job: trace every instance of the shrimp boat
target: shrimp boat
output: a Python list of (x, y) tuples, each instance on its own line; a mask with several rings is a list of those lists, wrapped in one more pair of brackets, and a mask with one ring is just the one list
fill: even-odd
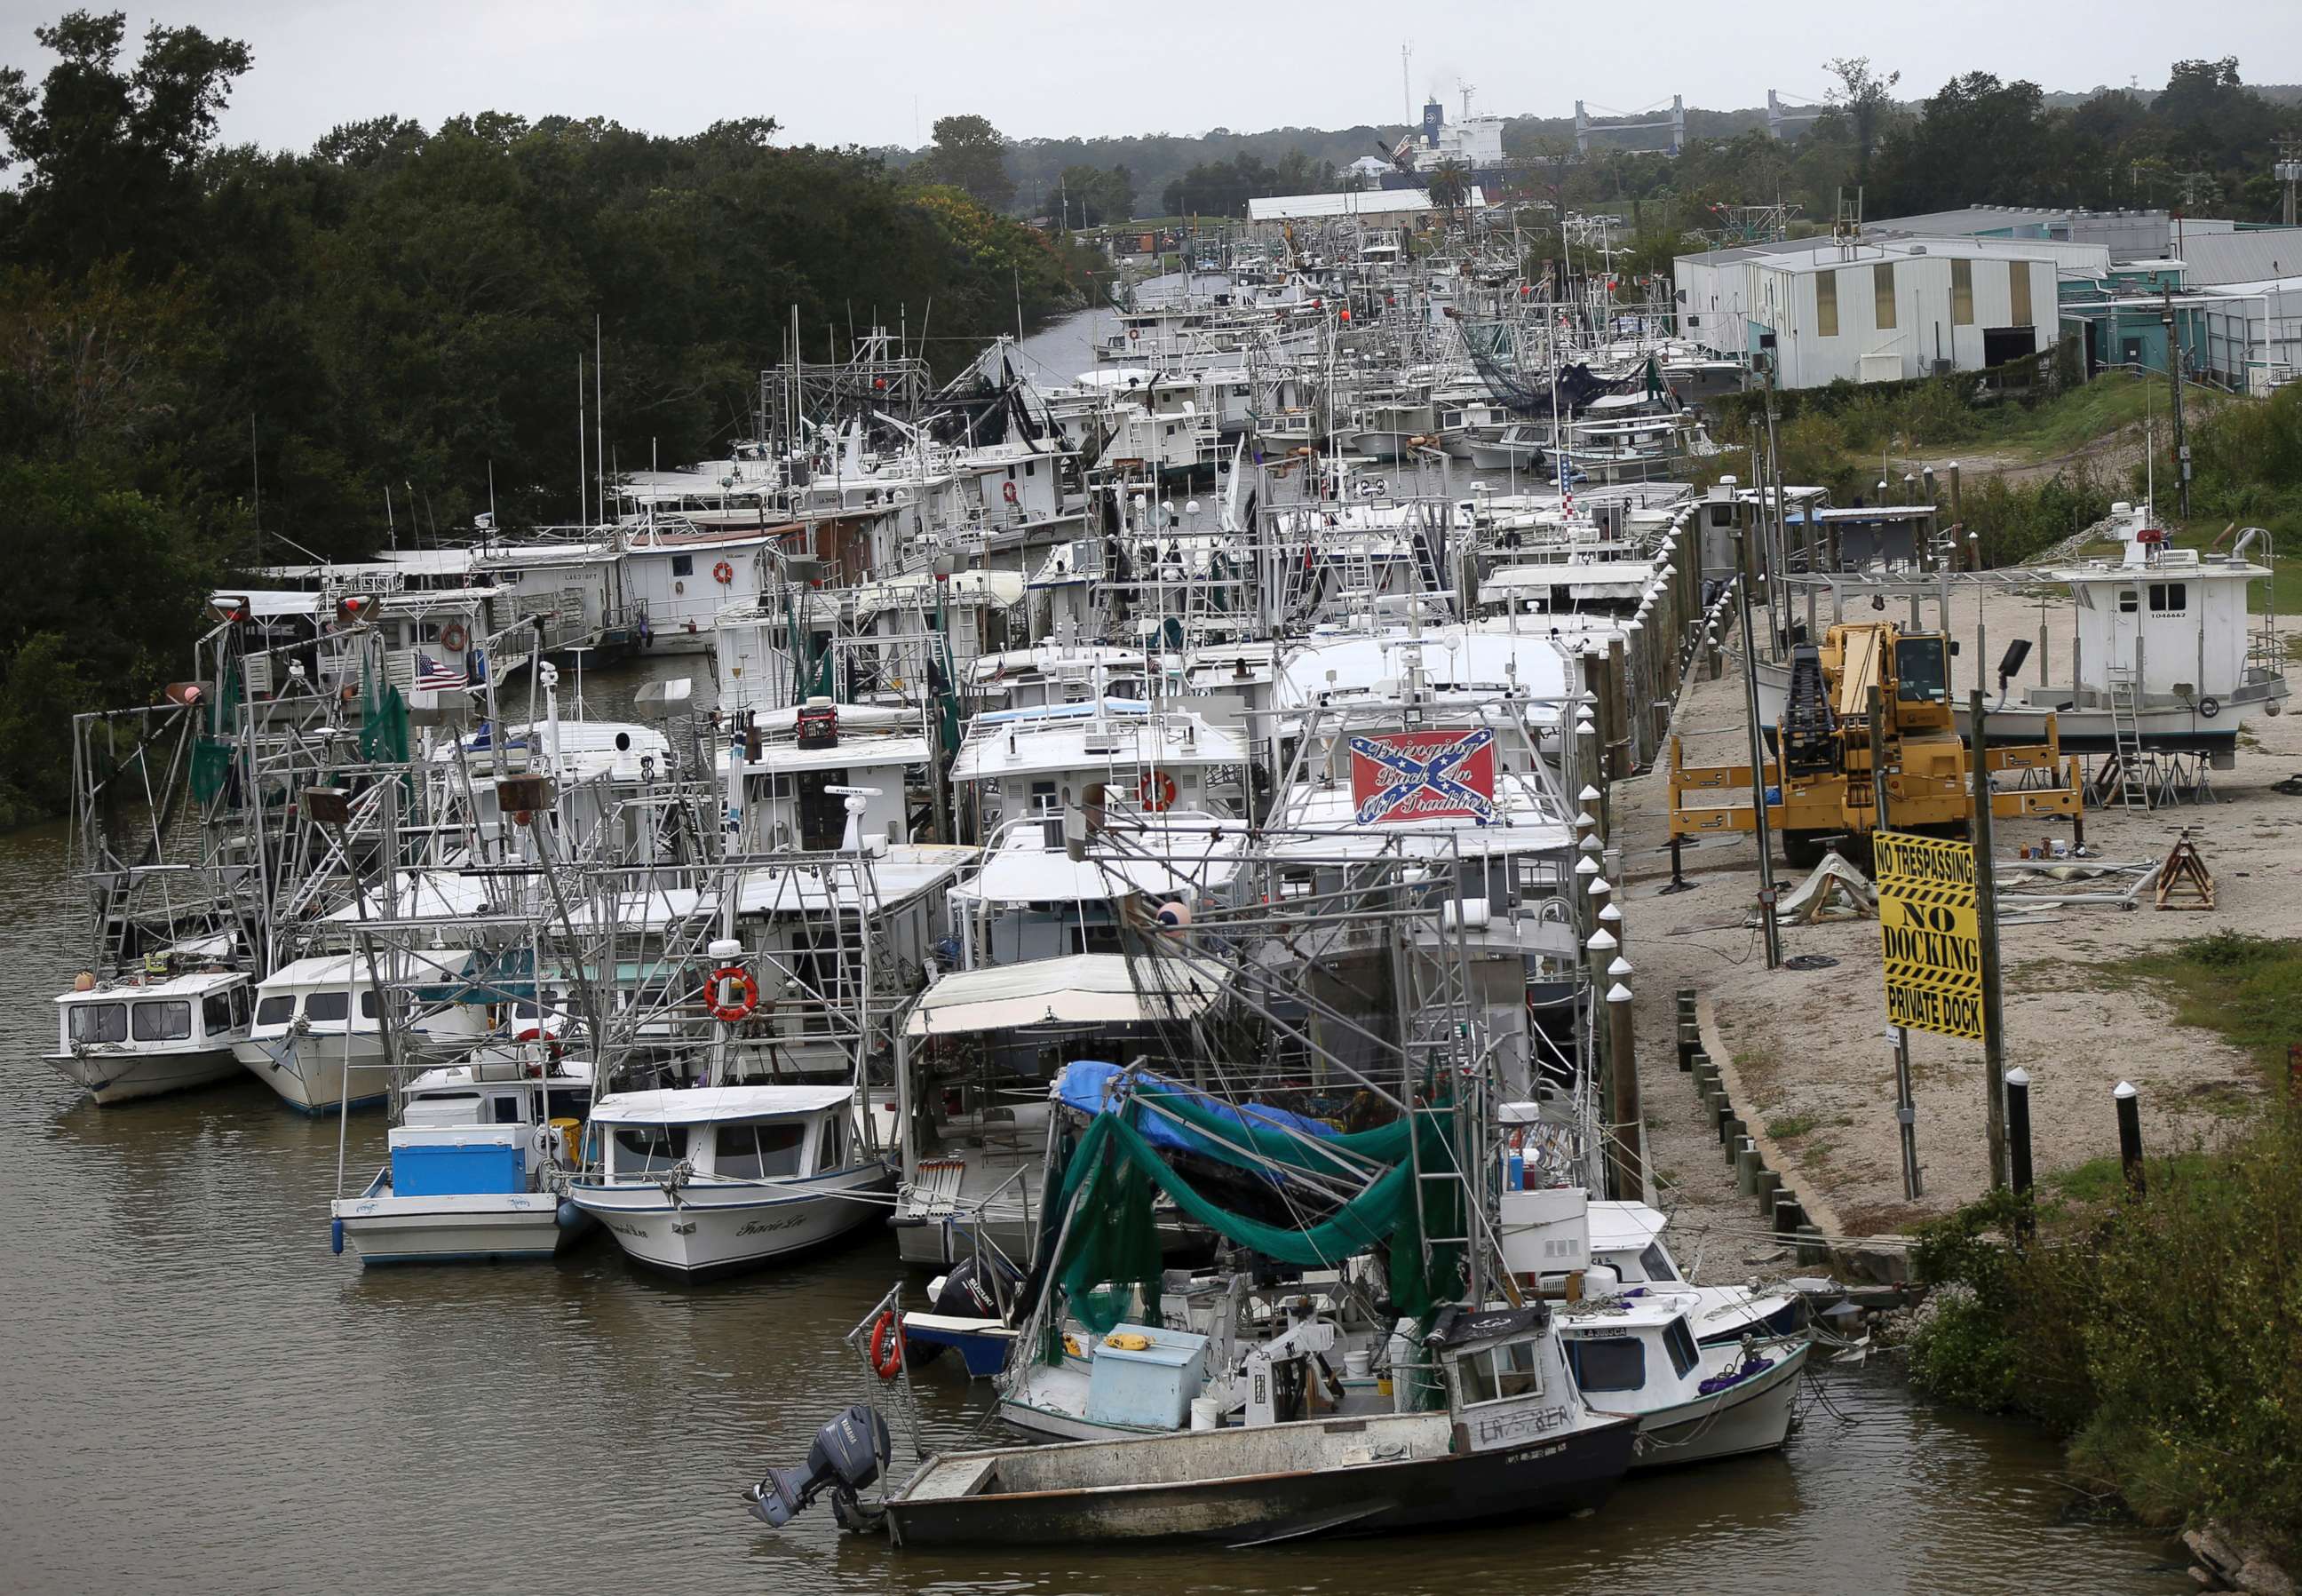
[[(935, 1455), (873, 1508), (859, 1503), (849, 1488), (838, 1499), (843, 1524), (883, 1529), (898, 1547), (1213, 1541), (1237, 1547), (1504, 1521), (1517, 1523), (1592, 1509), (1605, 1501), (1633, 1462), (1637, 1420), (1592, 1413), (1576, 1399), (1547, 1304), (1489, 1312), (1446, 1309), (1419, 1347), (1425, 1381), (1395, 1380), (1402, 1399), (1419, 1388), (1437, 1399), (1427, 1410), (1370, 1413), (1043, 1446), (1012, 1446)], [(825, 1464), (820, 1486), (794, 1470), (775, 1470), (752, 1490), (752, 1512), (772, 1525), (784, 1523), (817, 1491), (850, 1486)]]
[(57, 1049), (46, 1061), (100, 1105), (156, 1096), (239, 1077), (243, 1068), (234, 1051), (249, 1035), (252, 1001), (249, 977), (243, 971), (218, 969), (181, 973), (159, 972), (101, 982), (91, 976), (55, 998), (59, 1031)]
[(880, 1214), (894, 1172), (883, 1158), (867, 1150), (855, 1121), (857, 1093), (852, 1086), (744, 1085), (655, 1089), (610, 1094), (594, 1104), (590, 1119), (602, 1152), (601, 1163), (570, 1180), (568, 1200), (602, 1222), (634, 1262), (693, 1281), (730, 1273), (836, 1239)]
[[(383, 1105), (389, 1094), (391, 1073), (377, 991), (365, 963), (358, 954), (326, 954), (298, 960), (273, 971), (258, 987), (253, 1027), (236, 1050), (242, 1063), (292, 1107), (311, 1115)], [(443, 1001), (424, 1006), (394, 1023), (434, 1047), (478, 1043), (483, 1033), (483, 1016), (471, 1004)], [(381, 960), (385, 982), (398, 985), (428, 979), (452, 983), (472, 966), (472, 951), (435, 949), (389, 954)]]
[(548, 1259), (590, 1229), (591, 1216), (561, 1201), (566, 1172), (576, 1163), (576, 1140), (591, 1093), (591, 1070), (584, 1062), (544, 1057), (552, 1048), (541, 1043), (485, 1050), (497, 1055), (422, 1071), (404, 1089), (399, 1122), (388, 1132), (388, 1161), (360, 1194), (332, 1201), (332, 1244), (339, 1253), (349, 1244), (364, 1264)]

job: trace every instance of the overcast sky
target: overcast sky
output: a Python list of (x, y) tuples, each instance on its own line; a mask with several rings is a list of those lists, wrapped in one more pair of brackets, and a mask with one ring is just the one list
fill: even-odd
[[(773, 115), (794, 142), (915, 145), (941, 114), (980, 112), (1011, 137), (1248, 130), (1402, 121), (1401, 44), (1413, 46), (1406, 85), (1416, 103), (1435, 92), (1456, 112), (1467, 80), (1474, 110), (1507, 114), (1571, 115), (1575, 101), (1634, 113), (1682, 94), (1690, 104), (1719, 109), (1763, 104), (1767, 90), (1819, 99), (1829, 83), (1825, 59), (1861, 54), (1903, 75), (1897, 94), (1920, 98), (1967, 70), (2033, 79), (2049, 90), (2163, 81), (2174, 57), (2238, 55), (2246, 81), (2302, 80), (2302, 0), (2190, 0), (2178, 7), (2108, 0), (2080, 7), (2015, 0), (1953, 0), (1887, 8), (1850, 0), (1781, 0), (1743, 8), (1676, 1), (1567, 10), (1524, 0), (1245, 6), (1109, 0), (1090, 5), (1045, 0), (819, 0), (807, 5), (718, 0), (189, 0), (168, 9), (129, 8), (134, 33), (155, 19), (244, 39), (256, 55), (223, 122), (228, 140), (303, 148), (337, 123), (396, 113), (433, 126), (458, 112), (596, 114), (656, 133), (685, 134), (727, 117)], [(0, 0), (0, 61), (40, 76), (47, 63), (31, 31), (67, 8), (67, 0)]]

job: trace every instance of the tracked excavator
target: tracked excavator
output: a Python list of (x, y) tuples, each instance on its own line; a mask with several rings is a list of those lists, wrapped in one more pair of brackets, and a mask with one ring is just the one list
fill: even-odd
[[(1774, 755), (1763, 768), (1769, 821), (1790, 865), (1819, 863), (1830, 839), (1844, 839), (1844, 853), (1866, 860), (1877, 818), (1872, 774), (1875, 756), (1886, 768), (1889, 825), (1895, 829), (1963, 838), (1970, 814), (1970, 751), (1954, 727), (1949, 683), (1950, 640), (1939, 633), (1904, 633), (1891, 622), (1835, 624), (1819, 643), (1800, 642), (1794, 646), (1788, 694), (1774, 735)], [(1987, 748), (1994, 817), (2011, 819), (2079, 815), (2081, 799), (2076, 760), (2061, 755), (2054, 721), (2049, 717), (2046, 743)], [(1672, 738), (1670, 771), (1671, 834), (1675, 838), (1754, 830), (1750, 766), (1686, 766), (1680, 738)], [(1882, 747), (1872, 750), (1869, 701), (1874, 685), (1881, 690), (1884, 727)]]

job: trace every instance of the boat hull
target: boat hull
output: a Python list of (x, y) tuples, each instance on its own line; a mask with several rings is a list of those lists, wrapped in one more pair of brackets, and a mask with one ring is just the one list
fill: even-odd
[(1669, 1468), (1780, 1448), (1785, 1443), (1794, 1407), (1798, 1379), (1811, 1347), (1802, 1342), (1779, 1355), (1773, 1367), (1710, 1397), (1641, 1417), (1639, 1444), (1631, 1467), (1634, 1473)]
[(368, 1265), (428, 1263), (548, 1260), (591, 1230), (590, 1215), (571, 1225), (561, 1222), (559, 1197), (550, 1192), (395, 1197), (386, 1192), (372, 1192), (358, 1197), (336, 1199), (331, 1205), (332, 1218), (341, 1224), (344, 1242)]
[(164, 1095), (239, 1078), (243, 1069), (232, 1047), (225, 1046), (174, 1052), (99, 1051), (45, 1055), (49, 1064), (101, 1106)]
[[(272, 1088), (290, 1106), (314, 1116), (336, 1112), (345, 1106), (346, 1054), (342, 1034), (305, 1033), (236, 1044), (235, 1052), (248, 1071)], [(381, 1037), (371, 1034), (353, 1033), (349, 1055), (352, 1109), (380, 1106), (387, 1100), (389, 1087)]]
[[(1232, 1544), (1409, 1531), (1496, 1520), (1526, 1521), (1595, 1508), (1609, 1496), (1629, 1464), (1637, 1429), (1633, 1421), (1584, 1426), (1483, 1451), (1451, 1451), (1405, 1459), (1246, 1473), (1222, 1472), (1185, 1481), (1148, 1478), (1133, 1484), (910, 1499), (908, 1484), (886, 1508), (892, 1540), (902, 1546), (1210, 1541)], [(1205, 1449), (1218, 1465), (1225, 1451), (1255, 1456), (1258, 1439), (1280, 1431), (1322, 1430), (1332, 1439), (1363, 1436), (1369, 1457), (1383, 1448), (1390, 1427), (1446, 1418), (1443, 1415), (1332, 1419), (1264, 1429), (1197, 1432), (1131, 1442), (1089, 1444), (1117, 1456), (1137, 1447)]]
[(885, 1205), (875, 1199), (891, 1185), (891, 1171), (874, 1167), (841, 1172), (808, 1180), (720, 1185), (696, 1183), (680, 1188), (675, 1203), (655, 1183), (609, 1184), (577, 1182), (570, 1188), (569, 1200), (601, 1222), (633, 1262), (685, 1279), (697, 1280), (739, 1273), (831, 1242), (879, 1216)]

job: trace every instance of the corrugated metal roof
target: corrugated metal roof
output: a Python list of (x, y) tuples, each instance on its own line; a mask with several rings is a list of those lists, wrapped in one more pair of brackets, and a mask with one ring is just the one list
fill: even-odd
[[(1433, 209), (1426, 189), (1367, 189), (1355, 192), (1272, 197), (1250, 199), (1250, 221), (1311, 219), (1350, 215), (1383, 215), (1417, 214)], [(1482, 189), (1473, 185), (1468, 191), (1466, 208), (1483, 208), (1486, 204)]]
[(2225, 233), (2186, 233), (2176, 253), (2186, 265), (2185, 285), (2192, 287), (2268, 281), (2302, 275), (2302, 228), (2278, 228)]

